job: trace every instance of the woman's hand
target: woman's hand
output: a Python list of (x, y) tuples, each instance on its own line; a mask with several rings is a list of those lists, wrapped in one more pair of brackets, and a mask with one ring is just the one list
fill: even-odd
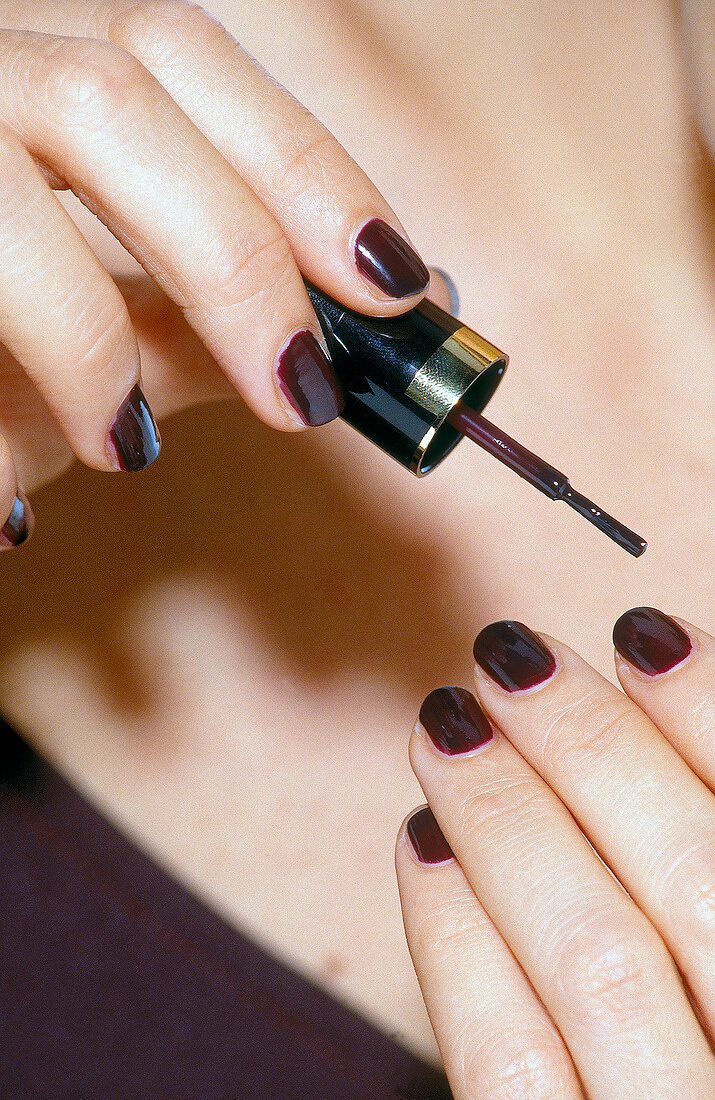
[[(125, 300), (52, 190), (69, 187), (105, 223), (179, 309), (223, 373), (209, 373), (207, 384), (186, 387), (205, 396), (237, 391), (260, 418), (275, 428), (288, 430), (328, 422), (341, 412), (343, 395), (326, 356), (320, 328), (300, 273), (346, 304), (367, 314), (393, 315), (413, 306), (426, 289), (430, 277), (386, 201), (328, 131), (253, 61), (209, 14), (184, 0), (5, 0), (0, 15), (0, 164), (0, 368), (0, 544), (15, 545), (29, 533), (30, 513), (17, 481), (38, 484), (56, 473), (63, 436), (78, 459), (99, 470), (140, 470), (157, 456), (160, 438), (142, 386), (139, 345)], [(179, 407), (182, 401), (158, 391), (148, 393), (154, 407)]]
[(409, 947), (456, 1100), (568, 1100), (585, 1095), (592, 1100), (656, 1100), (667, 1097), (707, 1100), (715, 1094), (715, 1065), (707, 1037), (715, 1033), (715, 802), (709, 788), (715, 781), (715, 642), (709, 635), (646, 607), (625, 613), (614, 627), (617, 672), (628, 699), (563, 645), (520, 624), (502, 622), (486, 627), (475, 640), (477, 699), (461, 688), (440, 688), (426, 698), (410, 745), (411, 763), (430, 805), (409, 816), (398, 837), (396, 864)]

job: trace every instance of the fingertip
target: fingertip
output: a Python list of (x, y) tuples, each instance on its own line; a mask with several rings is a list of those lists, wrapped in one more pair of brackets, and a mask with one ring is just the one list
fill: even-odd
[(343, 412), (345, 405), (345, 394), (321, 341), (309, 329), (302, 329), (292, 334), (285, 343), (279, 354), (275, 373), (277, 386), (282, 398), (283, 405), (291, 419), (291, 427), (301, 428), (324, 425), (334, 420)]
[(617, 659), (617, 665), (627, 674), (634, 672), (651, 679), (669, 672), (681, 666), (693, 652), (694, 647), (691, 633), (676, 620), (655, 608), (640, 606), (628, 610), (621, 615), (614, 625), (612, 637)]
[(430, 267), (431, 276), (429, 289), (426, 296), (429, 300), (455, 317), (459, 315), (460, 305), (460, 296), (455, 282), (447, 272), (440, 268)]
[(376, 290), (387, 299), (403, 301), (424, 295), (430, 286), (430, 271), (412, 245), (405, 236), (382, 218), (370, 217), (357, 227), (351, 241), (351, 253), (356, 268), (373, 296)]
[(140, 384), (138, 383), (133, 386), (120, 406), (110, 428), (106, 449), (107, 456), (112, 468), (124, 472), (140, 472), (153, 463), (159, 455), (161, 439), (157, 425)]

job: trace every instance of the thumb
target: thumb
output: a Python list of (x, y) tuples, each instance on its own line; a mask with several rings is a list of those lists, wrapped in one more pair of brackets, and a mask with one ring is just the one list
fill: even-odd
[(430, 266), (431, 281), (426, 296), (431, 301), (454, 316), (458, 315), (460, 305), (459, 294), (454, 281), (449, 274), (442, 269)]

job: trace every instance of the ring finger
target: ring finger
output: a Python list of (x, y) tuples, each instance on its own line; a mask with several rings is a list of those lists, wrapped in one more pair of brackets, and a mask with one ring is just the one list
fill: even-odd
[(474, 723), (476, 699), (466, 712), (452, 689), (439, 689), (426, 699), (410, 744), (410, 760), (439, 825), (476, 895), (526, 973), (564, 1039), (588, 1093), (595, 1100), (618, 1100), (706, 1094), (712, 1083), (711, 1052), (685, 995), (677, 970), (660, 937), (601, 862), (563, 804), (507, 740), (497, 734), (487, 743), (481, 723)]

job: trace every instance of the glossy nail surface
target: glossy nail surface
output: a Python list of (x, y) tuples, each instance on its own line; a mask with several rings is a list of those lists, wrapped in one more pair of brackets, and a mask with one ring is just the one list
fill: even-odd
[(380, 219), (373, 219), (363, 226), (355, 240), (355, 262), (359, 271), (385, 294), (398, 299), (423, 292), (429, 284), (430, 275), (428, 269), (409, 243), (390, 226)]
[(120, 407), (110, 430), (109, 438), (121, 470), (127, 472), (137, 472), (146, 468), (157, 458), (160, 448), (160, 436), (152, 414), (141, 387), (137, 384), (130, 392)]
[(434, 690), (427, 696), (420, 710), (419, 718), (435, 747), (447, 755), (456, 755), (471, 751), (486, 744), (493, 739), (493, 729), (474, 696), (467, 690), (457, 687), (445, 687)]
[(6, 549), (18, 546), (25, 542), (31, 535), (34, 525), (34, 518), (29, 502), (23, 493), (18, 490), (9, 516), (5, 523), (0, 530), (0, 549)]
[(446, 840), (429, 807), (424, 807), (415, 812), (407, 822), (407, 831), (412, 847), (420, 862), (427, 864), (441, 863), (453, 858), (453, 854)]
[(613, 641), (617, 652), (638, 670), (652, 676), (668, 671), (687, 657), (692, 649), (692, 644), (687, 634), (675, 621), (656, 609), (648, 607), (638, 607), (625, 612), (617, 621), (613, 630)]
[(499, 621), (484, 628), (477, 637), (474, 644), (474, 657), (476, 662), (496, 683), (509, 692), (524, 690), (546, 681), (554, 672), (556, 665), (554, 657), (539, 638), (524, 624), (513, 621)]
[(280, 389), (306, 425), (317, 426), (333, 420), (343, 411), (345, 400), (342, 388), (327, 357), (316, 338), (309, 330), (302, 330), (294, 335), (280, 355), (276, 372)]

